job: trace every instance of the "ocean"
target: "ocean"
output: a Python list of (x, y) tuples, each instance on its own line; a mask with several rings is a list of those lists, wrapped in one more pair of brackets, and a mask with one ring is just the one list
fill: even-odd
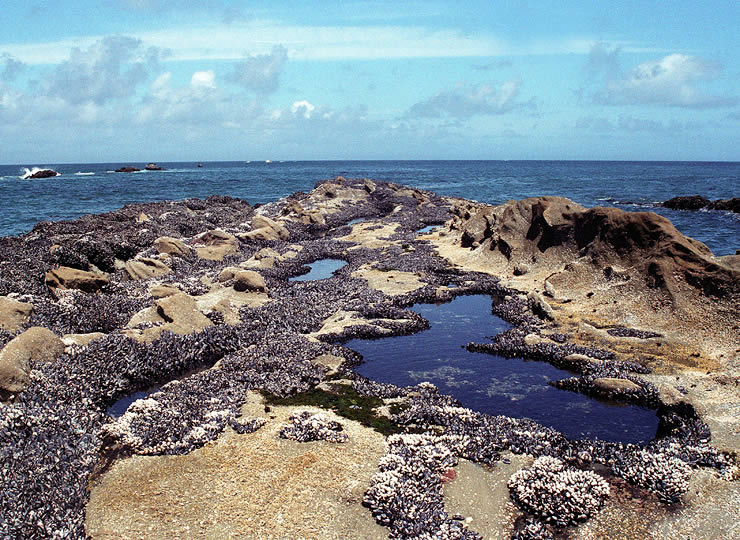
[[(615, 162), (593, 161), (319, 161), (239, 162), (204, 162), (201, 168), (194, 162), (157, 163), (166, 170), (135, 173), (113, 173), (115, 169), (128, 164), (143, 168), (143, 163), (49, 164), (0, 165), (0, 236), (21, 234), (30, 230), (38, 221), (75, 219), (86, 214), (106, 212), (131, 203), (202, 198), (215, 194), (245, 198), (250, 204), (270, 202), (297, 191), (308, 191), (320, 180), (338, 176), (361, 177), (398, 182), (446, 195), (457, 196), (493, 204), (532, 196), (555, 195), (567, 197), (585, 206), (614, 206), (630, 211), (654, 211), (670, 219), (681, 232), (707, 244), (716, 255), (734, 254), (740, 247), (740, 215), (719, 211), (681, 211), (657, 207), (657, 203), (676, 196), (700, 194), (710, 199), (722, 199), (740, 195), (740, 162)], [(62, 176), (33, 180), (21, 179), (25, 169), (33, 166), (56, 169)]]

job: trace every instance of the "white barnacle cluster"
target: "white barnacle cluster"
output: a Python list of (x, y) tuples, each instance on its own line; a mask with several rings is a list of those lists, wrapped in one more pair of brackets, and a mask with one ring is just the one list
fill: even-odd
[(284, 425), (280, 431), (280, 437), (295, 440), (301, 442), (324, 440), (331, 442), (340, 443), (346, 442), (348, 436), (342, 432), (342, 427), (340, 423), (332, 420), (324, 413), (312, 413), (308, 411), (301, 411), (293, 414), (289, 417), (290, 423)]
[(507, 484), (514, 500), (525, 510), (551, 524), (562, 527), (585, 520), (600, 509), (610, 492), (608, 483), (597, 473), (570, 468), (560, 459), (548, 456), (542, 456), (535, 461), (531, 467), (514, 473)]
[(467, 530), (463, 524), (450, 518), (444, 510), (441, 482), (441, 475), (457, 464), (457, 458), (440, 438), (429, 434), (403, 434), (387, 437), (388, 453), (379, 461), (379, 472), (374, 475), (369, 488), (364, 495), (363, 504), (370, 508), (377, 522), (391, 528), (391, 536), (395, 538), (410, 538), (439, 539), (480, 538), (478, 534)]
[(644, 488), (653, 493), (662, 501), (666, 503), (673, 503), (678, 501), (683, 493), (687, 492), (689, 485), (689, 480), (692, 470), (690, 465), (680, 459), (661, 453), (654, 453), (647, 450), (639, 449), (629, 453), (623, 458), (616, 460), (612, 467), (615, 474), (634, 484)]

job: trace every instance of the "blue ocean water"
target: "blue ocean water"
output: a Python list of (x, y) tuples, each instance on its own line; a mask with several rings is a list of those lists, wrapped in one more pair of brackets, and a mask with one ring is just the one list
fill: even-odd
[[(740, 246), (740, 217), (726, 212), (710, 211), (691, 212), (657, 208), (653, 204), (675, 196), (699, 194), (711, 199), (727, 198), (740, 195), (740, 163), (731, 162), (474, 161), (357, 161), (239, 162), (205, 162), (200, 169), (195, 162), (158, 163), (168, 170), (128, 174), (111, 172), (127, 163), (71, 164), (32, 164), (0, 166), (0, 236), (27, 232), (40, 220), (75, 219), (86, 214), (110, 211), (129, 203), (174, 200), (220, 194), (244, 198), (253, 204), (269, 202), (294, 192), (310, 190), (317, 181), (338, 176), (365, 177), (402, 183), (448, 195), (458, 196), (495, 204), (531, 196), (558, 195), (567, 197), (585, 206), (614, 206), (632, 211), (655, 211), (667, 217), (684, 233), (707, 244), (718, 255), (733, 254)], [(48, 179), (20, 180), (24, 167), (50, 167), (63, 175)]]
[(356, 368), (359, 373), (374, 380), (404, 386), (427, 381), (434, 383), (442, 393), (452, 395), (466, 407), (490, 414), (532, 419), (543, 425), (555, 428), (572, 439), (593, 438), (628, 443), (647, 442), (657, 434), (658, 418), (655, 411), (643, 407), (602, 402), (577, 393), (556, 389), (547, 382), (573, 376), (570, 372), (556, 368), (547, 363), (469, 352), (463, 346), (468, 342), (489, 342), (491, 336), (509, 328), (508, 324), (492, 314), (490, 296), (459, 296), (447, 304), (419, 304), (411, 308), (430, 322), (430, 329), (415, 334), (377, 339), (354, 339), (344, 345), (363, 354), (364, 362)]

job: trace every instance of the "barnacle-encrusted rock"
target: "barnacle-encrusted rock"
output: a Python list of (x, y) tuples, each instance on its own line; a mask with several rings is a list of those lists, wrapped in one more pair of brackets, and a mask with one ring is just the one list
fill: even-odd
[(218, 261), (222, 260), (227, 256), (238, 252), (239, 248), (239, 242), (235, 236), (222, 230), (214, 229), (200, 235), (195, 241), (203, 247), (196, 247), (197, 256), (204, 259)]
[(28, 382), (32, 362), (51, 362), (60, 356), (64, 351), (64, 345), (60, 338), (48, 329), (41, 327), (32, 327), (10, 341), (0, 352), (0, 389), (10, 393), (16, 393), (22, 391)]
[(314, 413), (307, 411), (299, 411), (289, 417), (290, 423), (283, 426), (280, 431), (280, 437), (305, 442), (319, 440), (325, 440), (329, 442), (339, 443), (346, 442), (348, 436), (342, 432), (342, 427), (340, 423), (332, 420), (324, 413)]
[(543, 456), (536, 460), (531, 467), (514, 473), (508, 483), (513, 500), (527, 511), (556, 526), (563, 527), (585, 520), (600, 509), (609, 494), (609, 484), (596, 473), (569, 468), (558, 458)]
[(127, 273), (132, 280), (140, 280), (163, 276), (170, 273), (171, 269), (165, 264), (157, 259), (147, 257), (128, 261), (125, 266), (125, 269)]
[(33, 308), (32, 304), (15, 300), (4, 296), (0, 296), (0, 328), (10, 332), (14, 332), (21, 328), (26, 323), (29, 321)]
[(53, 289), (76, 289), (85, 292), (96, 292), (109, 283), (109, 277), (105, 274), (94, 272), (90, 272), (68, 267), (61, 266), (47, 272), (45, 277), (46, 285)]
[(238, 291), (245, 291), (249, 290), (265, 292), (268, 290), (267, 289), (264, 278), (257, 272), (249, 270), (241, 270), (235, 274), (233, 288)]
[(192, 249), (179, 239), (167, 236), (158, 237), (154, 242), (154, 246), (160, 254), (167, 254), (174, 256), (184, 257), (190, 255), (192, 251)]
[(612, 466), (614, 473), (634, 484), (653, 492), (662, 501), (668, 503), (674, 503), (679, 501), (682, 494), (688, 490), (692, 467), (681, 459), (662, 453), (656, 453), (643, 449), (632, 449), (632, 451), (619, 455)]

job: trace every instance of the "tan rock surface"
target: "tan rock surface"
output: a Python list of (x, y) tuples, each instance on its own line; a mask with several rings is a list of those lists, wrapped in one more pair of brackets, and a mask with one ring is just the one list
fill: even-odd
[[(368, 510), (361, 506), (362, 496), (377, 468), (378, 461), (385, 451), (384, 438), (379, 434), (356, 423), (324, 411), (342, 424), (350, 439), (342, 444), (319, 441), (302, 443), (278, 437), (279, 428), (296, 409), (289, 407), (274, 407), (265, 426), (253, 434), (238, 435), (229, 429), (215, 442), (184, 456), (134, 457), (119, 461), (93, 486), (87, 510), (86, 531), (93, 538), (266, 538), (375, 539), (388, 537), (387, 529), (377, 525)], [(250, 416), (267, 416), (255, 398), (245, 409)], [(318, 410), (301, 406), (300, 410)]]
[(64, 350), (64, 345), (61, 339), (48, 329), (41, 327), (33, 327), (28, 329), (8, 342), (0, 351), (0, 390), (10, 393), (16, 393), (22, 391), (28, 383), (33, 362), (51, 362), (63, 354)]
[(32, 304), (24, 302), (20, 302), (5, 296), (0, 296), (0, 328), (10, 332), (14, 332), (20, 329), (26, 323), (30, 320), (31, 315), (33, 308)]
[(142, 258), (127, 261), (124, 268), (131, 280), (143, 280), (162, 276), (171, 272), (171, 269), (165, 264), (158, 259), (150, 258)]
[(45, 278), (46, 284), (52, 289), (75, 289), (90, 293), (99, 291), (101, 288), (109, 283), (109, 278), (106, 274), (85, 271), (67, 267), (61, 266), (47, 272)]
[(395, 296), (405, 294), (421, 288), (425, 285), (416, 274), (394, 270), (386, 271), (380, 270), (374, 267), (370, 264), (365, 264), (352, 273), (352, 277), (365, 279), (370, 287), (380, 291), (390, 296)]
[(227, 256), (238, 252), (239, 248), (239, 242), (235, 236), (224, 231), (220, 230), (211, 230), (197, 237), (197, 243), (201, 244), (201, 247), (197, 247), (196, 251), (199, 257), (205, 259), (218, 261), (222, 260)]
[(167, 254), (173, 256), (177, 256), (184, 257), (190, 255), (192, 251), (191, 247), (187, 245), (181, 240), (173, 237), (164, 236), (157, 238), (154, 242), (154, 246), (160, 254)]

